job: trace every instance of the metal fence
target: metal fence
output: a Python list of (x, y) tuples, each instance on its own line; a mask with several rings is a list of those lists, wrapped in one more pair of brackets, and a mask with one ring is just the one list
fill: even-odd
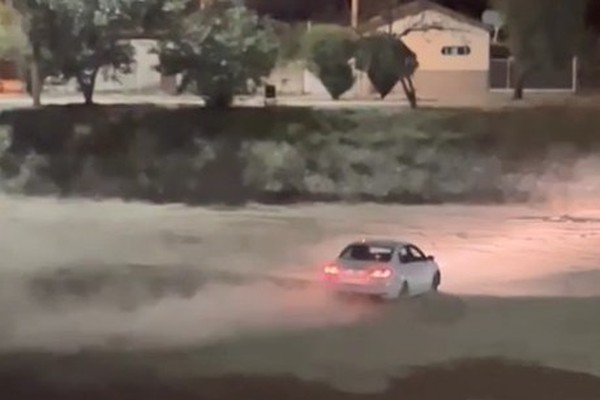
[[(575, 92), (578, 86), (577, 69), (577, 60), (575, 57), (567, 68), (544, 71), (537, 71), (529, 75), (525, 83), (524, 89), (530, 91), (570, 91)], [(490, 90), (497, 91), (513, 90), (515, 82), (514, 61), (510, 58), (505, 59), (492, 59), (490, 63), (489, 84)]]

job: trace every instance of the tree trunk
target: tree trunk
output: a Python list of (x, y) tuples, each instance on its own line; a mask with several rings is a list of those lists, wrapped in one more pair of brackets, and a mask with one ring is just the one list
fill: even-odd
[(513, 96), (513, 100), (522, 100), (524, 96), (524, 79), (522, 75), (520, 75), (516, 78)]
[(42, 106), (41, 105), (42, 81), (40, 63), (41, 56), (39, 46), (35, 45), (34, 44), (33, 49), (32, 59), (30, 67), (30, 80), (31, 94), (33, 101), (33, 106), (36, 107)]
[(212, 96), (205, 97), (205, 103), (207, 108), (218, 109), (227, 109), (231, 107), (233, 103), (234, 99), (234, 95), (227, 93), (219, 93), (221, 94), (216, 94)]
[(412, 106), (410, 107), (414, 109), (418, 107), (416, 90), (413, 84), (412, 78), (408, 76), (407, 80), (409, 88), (409, 94), (410, 92), (409, 101)]
[(400, 81), (401, 85), (402, 83), (403, 90), (410, 105), (411, 109), (416, 109), (418, 106), (416, 92), (411, 78), (409, 77), (405, 77), (407, 78), (401, 78)]
[(524, 96), (524, 88), (527, 72), (527, 70), (521, 67), (517, 64), (515, 64), (515, 75), (516, 73), (514, 88), (513, 96), (513, 100), (522, 100)]
[(181, 78), (181, 82), (177, 85), (176, 92), (177, 95), (181, 95), (188, 87), (191, 82), (192, 84), (192, 74), (191, 74), (187, 72), (183, 72)]
[(82, 73), (78, 75), (77, 79), (85, 101), (85, 105), (93, 105), (93, 97), (95, 86), (96, 78), (98, 71), (97, 67), (96, 69), (82, 71)]

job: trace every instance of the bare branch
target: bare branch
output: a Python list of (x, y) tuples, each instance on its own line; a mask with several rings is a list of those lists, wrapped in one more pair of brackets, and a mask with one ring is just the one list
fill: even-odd
[(359, 36), (369, 35), (372, 30), (388, 25), (388, 32), (399, 38), (406, 36), (413, 32), (443, 31), (458, 32), (464, 33), (469, 31), (464, 28), (450, 26), (443, 21), (427, 21), (425, 14), (422, 14), (407, 27), (402, 31), (398, 33), (394, 33), (392, 28), (395, 21), (402, 19), (394, 15), (390, 16), (385, 16), (381, 15), (375, 18), (369, 23), (359, 29), (354, 28), (353, 31)]
[(403, 37), (413, 32), (417, 32), (438, 31), (447, 31), (464, 32), (464, 30), (460, 29), (446, 27), (442, 25), (434, 24), (431, 24), (423, 26), (415, 26), (407, 28), (400, 33), (394, 34), (399, 37)]
[(438, 22), (430, 23), (425, 22), (425, 16), (426, 15), (422, 14), (419, 20), (414, 22), (411, 27), (405, 28), (402, 32), (394, 34), (399, 38), (403, 37), (413, 32), (441, 31), (465, 32), (465, 30), (457, 28), (450, 27)]

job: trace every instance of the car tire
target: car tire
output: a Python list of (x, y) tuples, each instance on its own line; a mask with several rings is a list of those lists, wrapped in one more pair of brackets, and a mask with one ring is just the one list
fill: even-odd
[(441, 275), (440, 271), (437, 271), (434, 276), (433, 280), (432, 281), (432, 288), (431, 286), (432, 291), (437, 292), (441, 283)]

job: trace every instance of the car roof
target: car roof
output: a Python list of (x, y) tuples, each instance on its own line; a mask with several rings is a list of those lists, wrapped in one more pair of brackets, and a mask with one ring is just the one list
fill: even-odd
[(362, 240), (353, 242), (349, 244), (349, 246), (354, 245), (363, 245), (379, 247), (390, 247), (397, 248), (409, 245), (411, 243), (403, 241), (391, 239), (364, 239)]

